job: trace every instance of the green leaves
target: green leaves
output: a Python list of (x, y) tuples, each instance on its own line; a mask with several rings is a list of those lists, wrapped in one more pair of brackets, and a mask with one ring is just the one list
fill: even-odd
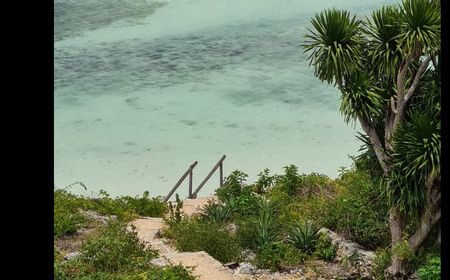
[(433, 0), (404, 0), (400, 8), (400, 15), (401, 33), (399, 36), (399, 44), (403, 50), (410, 51), (417, 47), (426, 52), (433, 52), (440, 48), (440, 37), (441, 33), (440, 18), (440, 6), (439, 1)]
[(425, 196), (425, 183), (428, 176), (440, 174), (441, 137), (440, 134), (441, 126), (440, 119), (433, 114), (417, 111), (412, 114), (410, 119), (401, 123), (395, 136), (393, 149), (390, 153), (390, 163), (394, 169), (388, 181), (387, 193), (391, 204), (398, 205), (402, 211), (412, 214), (416, 214), (424, 206)]
[(302, 224), (298, 222), (293, 226), (290, 229), (288, 240), (291, 244), (293, 244), (296, 248), (309, 254), (313, 253), (315, 249), (317, 240), (319, 236), (318, 232), (319, 228), (315, 226), (312, 222), (307, 221)]
[(371, 19), (367, 19), (365, 25), (365, 32), (369, 37), (369, 56), (373, 65), (374, 70), (376, 70), (378, 75), (385, 76), (390, 79), (395, 78), (399, 64), (402, 58), (402, 55), (398, 47), (398, 43), (397, 38), (400, 33), (399, 12), (395, 7), (385, 6), (380, 9), (373, 12)]
[(225, 204), (225, 205), (210, 203), (206, 205), (202, 208), (201, 216), (203, 219), (218, 223), (224, 223), (228, 222), (232, 219), (233, 215), (235, 212), (235, 203), (234, 198), (229, 198)]
[(361, 52), (362, 39), (360, 26), (362, 21), (350, 17), (349, 12), (334, 9), (322, 11), (311, 20), (314, 30), (309, 29), (309, 34), (306, 35), (307, 41), (303, 46), (305, 47), (305, 52), (312, 51), (309, 57), (310, 64), (314, 65), (315, 71), (315, 75), (322, 81), (326, 81), (331, 84), (334, 81), (339, 83), (342, 82), (344, 76), (352, 72), (360, 63), (359, 59)]
[(365, 120), (369, 120), (373, 122), (382, 115), (384, 100), (380, 93), (381, 89), (376, 87), (376, 81), (365, 71), (359, 71), (351, 74), (346, 84), (342, 93), (340, 111), (344, 115), (346, 123), (348, 123), (350, 119), (355, 119), (359, 116), (362, 116)]

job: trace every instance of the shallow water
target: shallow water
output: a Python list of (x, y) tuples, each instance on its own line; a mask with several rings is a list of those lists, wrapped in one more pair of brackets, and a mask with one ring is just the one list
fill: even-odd
[[(55, 0), (55, 27), (54, 134), (55, 186), (62, 187), (77, 181), (83, 182), (88, 188), (88, 193), (104, 189), (114, 196), (125, 194), (135, 195), (147, 190), (153, 195), (165, 195), (193, 161), (198, 160), (198, 165), (194, 170), (194, 187), (199, 184), (219, 158), (225, 153), (224, 176), (236, 169), (247, 172), (251, 183), (265, 167), (280, 175), (283, 165), (296, 164), (301, 173), (318, 172), (333, 177), (337, 176), (339, 167), (352, 164), (348, 156), (356, 154), (360, 145), (355, 138), (356, 129), (346, 124), (339, 112), (339, 95), (334, 88), (316, 79), (299, 45), (313, 14), (327, 7), (345, 8), (361, 16), (382, 5), (394, 1), (360, 0), (313, 1), (309, 0), (193, 0), (183, 1)], [(217, 172), (199, 195), (211, 194), (219, 182)], [(187, 179), (178, 192), (184, 197), (187, 193)], [(82, 190), (74, 187), (72, 191), (82, 194)]]

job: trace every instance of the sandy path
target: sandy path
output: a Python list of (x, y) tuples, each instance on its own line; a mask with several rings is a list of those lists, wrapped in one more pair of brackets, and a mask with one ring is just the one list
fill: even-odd
[[(220, 262), (216, 260), (204, 251), (196, 252), (179, 252), (166, 243), (163, 239), (159, 238), (158, 231), (164, 228), (165, 224), (162, 218), (157, 218), (143, 217), (133, 221), (131, 224), (136, 227), (138, 238), (144, 241), (153, 248), (158, 250), (160, 254), (160, 258), (156, 262), (169, 263), (175, 265), (180, 264), (185, 267), (193, 267), (193, 275), (197, 277), (200, 280), (207, 280), (211, 279), (220, 280), (233, 280), (233, 272), (229, 269), (223, 266)], [(186, 199), (183, 203), (182, 212), (189, 216), (200, 211), (203, 205), (207, 204), (209, 200), (214, 199), (213, 197), (202, 197), (204, 198), (190, 199)]]

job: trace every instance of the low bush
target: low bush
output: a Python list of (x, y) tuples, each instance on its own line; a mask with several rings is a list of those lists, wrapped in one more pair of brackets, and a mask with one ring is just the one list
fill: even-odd
[(380, 249), (375, 252), (375, 256), (373, 260), (371, 271), (371, 273), (372, 277), (376, 280), (383, 280), (385, 279), (384, 274), (384, 272), (390, 264), (391, 260), (391, 252), (390, 248), (385, 248), (387, 249)]
[[(174, 266), (162, 268), (152, 266), (148, 261), (157, 256), (157, 252), (147, 247), (138, 239), (134, 229), (127, 230), (126, 223), (118, 221), (110, 221), (107, 225), (102, 228), (97, 234), (86, 240), (82, 244), (80, 256), (72, 259), (68, 261), (64, 261), (60, 258), (55, 257), (54, 268), (54, 280), (66, 280), (70, 279), (83, 280), (133, 280), (150, 279), (154, 280), (158, 279), (175, 280), (191, 280), (195, 279), (189, 271), (180, 266)], [(55, 249), (55, 256), (58, 254)]]
[(262, 246), (257, 250), (255, 260), (255, 265), (259, 268), (266, 269), (270, 269), (274, 271), (291, 268), (299, 264), (303, 263), (307, 256), (301, 252), (291, 245), (279, 241), (266, 244)]
[(374, 184), (369, 175), (365, 172), (353, 169), (349, 170), (342, 170), (340, 177), (333, 184), (328, 182), (326, 178), (319, 177), (316, 182), (323, 181), (322, 192), (315, 191), (314, 195), (292, 202), (288, 207), (291, 212), (297, 213), (305, 219), (313, 220), (319, 225), (330, 229), (342, 235), (346, 238), (362, 245), (369, 249), (375, 249), (379, 247), (386, 247), (389, 243), (390, 238), (388, 224), (388, 208), (382, 197), (378, 185)]
[(216, 223), (209, 222), (194, 218), (184, 218), (178, 223), (174, 223), (170, 224), (168, 229), (163, 232), (164, 236), (172, 240), (177, 250), (185, 252), (205, 251), (206, 252), (216, 259), (222, 262), (238, 261), (240, 258), (240, 249), (237, 240), (232, 236), (221, 226)]
[(76, 196), (64, 190), (59, 190), (54, 192), (54, 237), (57, 238), (66, 235), (74, 234), (79, 228), (87, 220), (78, 210), (78, 205)]
[(298, 249), (308, 254), (312, 254), (314, 252), (319, 234), (318, 235), (319, 228), (309, 221), (306, 221), (303, 223), (298, 222), (291, 226), (288, 237), (288, 242)]
[(124, 271), (129, 270), (140, 266), (157, 256), (157, 252), (149, 248), (146, 248), (144, 242), (138, 239), (135, 229), (127, 230), (125, 223), (114, 221), (110, 221), (106, 227), (102, 228), (99, 234), (86, 240), (83, 244), (81, 250), (81, 260), (90, 265), (97, 271), (109, 271), (107, 272)]
[(134, 218), (138, 215), (156, 217), (163, 217), (167, 210), (166, 204), (159, 198), (150, 198), (148, 192), (144, 192), (143, 197), (136, 197), (124, 196), (113, 199), (107, 192), (101, 190), (98, 196), (91, 198), (73, 194), (63, 189), (58, 189), (54, 191), (54, 237), (58, 238), (64, 235), (69, 235), (74, 233), (84, 224), (89, 221), (80, 211), (80, 209), (87, 210), (92, 210), (102, 215), (115, 215), (119, 220), (128, 221)]
[(229, 198), (224, 204), (212, 203), (208, 203), (207, 205), (203, 206), (202, 211), (200, 214), (202, 218), (202, 219), (218, 223), (226, 223), (230, 221), (232, 219), (235, 212), (235, 202), (234, 198)]
[(244, 184), (248, 175), (240, 171), (236, 170), (235, 170), (227, 177), (225, 178), (225, 182), (223, 187), (217, 189), (216, 192), (217, 197), (222, 201), (226, 201), (231, 198), (235, 198), (240, 196), (242, 193)]
[(320, 259), (327, 261), (331, 261), (335, 259), (337, 251), (337, 246), (333, 245), (330, 239), (326, 234), (322, 233), (321, 233), (318, 238), (317, 240), (316, 247), (314, 254), (314, 255)]
[(423, 266), (419, 268), (417, 272), (418, 272), (419, 278), (421, 280), (439, 280), (441, 279), (440, 274), (441, 276), (441, 260), (440, 256), (435, 256), (427, 261)]
[(274, 183), (276, 178), (275, 176), (269, 176), (270, 170), (266, 168), (261, 172), (258, 174), (258, 178), (254, 185), (253, 189), (256, 193), (260, 194), (264, 194), (266, 192), (271, 188)]

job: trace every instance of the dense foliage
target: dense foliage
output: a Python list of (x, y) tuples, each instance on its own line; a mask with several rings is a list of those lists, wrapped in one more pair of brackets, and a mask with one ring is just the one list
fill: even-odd
[(79, 256), (68, 261), (65, 261), (60, 258), (59, 253), (55, 251), (54, 280), (79, 279), (89, 280), (92, 279), (101, 280), (111, 279), (115, 280), (144, 279), (176, 279), (191, 280), (195, 279), (187, 270), (179, 266), (160, 268), (150, 265), (149, 261), (157, 256), (157, 252), (147, 247), (138, 239), (135, 230), (126, 230), (126, 224), (119, 221), (111, 221), (96, 234), (83, 242)]
[(162, 217), (167, 210), (166, 204), (159, 198), (150, 198), (148, 192), (144, 192), (142, 197), (121, 196), (113, 199), (104, 191), (100, 191), (97, 197), (87, 197), (79, 195), (75, 195), (64, 189), (58, 189), (54, 191), (54, 234), (55, 238), (70, 234), (74, 234), (80, 226), (90, 221), (79, 210), (92, 210), (103, 215), (114, 215), (120, 220), (127, 221), (139, 215), (143, 216), (158, 217)]

